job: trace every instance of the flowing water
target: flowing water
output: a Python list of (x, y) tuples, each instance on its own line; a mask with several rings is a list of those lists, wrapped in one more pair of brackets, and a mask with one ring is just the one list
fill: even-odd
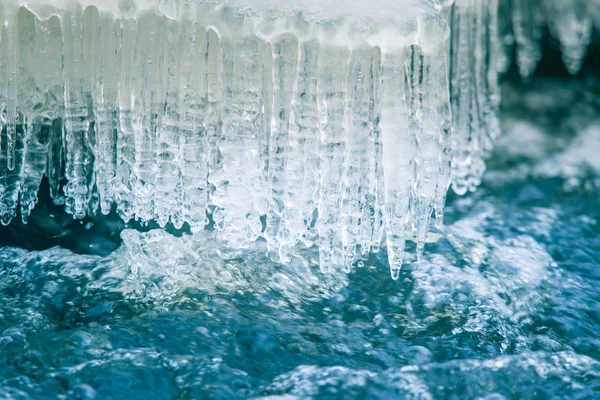
[[(431, 234), (422, 261), (408, 260), (397, 282), (390, 279), (384, 249), (348, 274), (338, 270), (320, 273), (316, 248), (301, 249), (287, 266), (267, 259), (263, 242), (244, 250), (230, 250), (206, 233), (178, 237), (160, 229), (143, 232), (132, 229), (122, 230), (119, 248), (108, 234), (80, 234), (83, 245), (30, 251), (10, 245), (0, 248), (0, 399), (76, 399), (275, 398), (540, 399), (600, 399), (600, 152), (599, 83), (592, 81), (538, 80), (531, 88), (520, 84), (505, 85), (503, 134), (478, 192), (448, 199), (445, 228)], [(77, 244), (78, 237), (62, 241)]]

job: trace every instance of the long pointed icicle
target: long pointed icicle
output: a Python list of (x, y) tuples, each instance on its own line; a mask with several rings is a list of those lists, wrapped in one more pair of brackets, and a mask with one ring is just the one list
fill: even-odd
[(494, 142), (500, 134), (500, 130), (499, 114), (501, 95), (498, 79), (499, 74), (498, 65), (500, 65), (501, 53), (500, 47), (498, 43), (499, 39), (495, 33), (498, 32), (499, 16), (499, 0), (488, 0), (487, 7), (483, 8), (484, 23), (487, 28), (487, 32), (484, 41), (486, 48), (486, 56), (483, 71), (486, 89), (485, 93), (483, 111), (483, 119), (486, 127), (483, 153), (485, 158), (487, 158), (492, 149)]
[(340, 195), (342, 172), (346, 152), (345, 123), (344, 107), (346, 90), (346, 72), (348, 64), (348, 50), (344, 48), (335, 48), (321, 47), (318, 95), (320, 122), (320, 195), (318, 203), (318, 209), (319, 217), (316, 225), (319, 237), (320, 266), (323, 271), (328, 271), (332, 264), (341, 265), (342, 256), (341, 251), (341, 237), (337, 228), (340, 220)]
[[(6, 98), (7, 82), (5, 78), (7, 72), (5, 72), (7, 65), (6, 61), (4, 57), (6, 52), (5, 48), (6, 46), (6, 35), (5, 30), (6, 21), (4, 5), (0, 3), (0, 22), (3, 22), (0, 25), (0, 76), (3, 80), (0, 84), (0, 113), (4, 113), (6, 109)], [(0, 139), (5, 128), (6, 124), (6, 118), (0, 118)], [(3, 150), (2, 144), (0, 140), (0, 157)], [(3, 177), (2, 172), (0, 172), (0, 181), (1, 181)], [(3, 189), (0, 182), (0, 193), (2, 193)], [(0, 164), (0, 169), (1, 171), (4, 165)]]
[[(20, 79), (19, 84), (20, 88), (29, 88), (31, 95), (26, 103), (26, 128), (24, 141), (23, 160), (21, 167), (15, 169), (19, 176), (19, 200), (22, 220), (26, 222), (32, 209), (37, 201), (37, 192), (46, 168), (48, 141), (50, 130), (51, 120), (48, 116), (48, 106), (56, 106), (48, 103), (50, 98), (36, 86), (36, 77), (26, 73), (25, 65), (31, 64), (41, 59), (40, 73), (48, 68), (48, 64), (44, 63), (45, 57), (38, 56), (47, 51), (49, 36), (47, 21), (40, 21), (29, 13), (23, 13), (20, 22), (22, 34), (18, 35), (21, 43), (21, 61), (23, 72), (19, 75)], [(31, 37), (31, 33), (37, 33), (36, 38)]]
[(87, 136), (89, 127), (87, 103), (84, 91), (84, 77), (82, 53), (82, 10), (76, 8), (62, 16), (64, 65), (63, 70), (65, 85), (65, 95), (64, 99), (65, 117), (64, 124), (66, 147), (66, 159), (65, 174), (68, 182), (64, 188), (66, 199), (66, 208), (76, 219), (86, 216), (89, 194), (87, 175), (90, 164), (90, 150)]
[(452, 150), (451, 146), (452, 142), (452, 113), (450, 99), (450, 90), (449, 49), (450, 44), (449, 42), (439, 47), (438, 54), (431, 57), (431, 63), (437, 63), (437, 66), (432, 65), (430, 70), (428, 71), (431, 93), (436, 93), (435, 99), (431, 107), (435, 110), (437, 106), (437, 116), (439, 123), (439, 168), (437, 182), (434, 196), (433, 205), (435, 213), (435, 227), (439, 229), (443, 226), (444, 212), (444, 208), (448, 189), (451, 183)]
[[(92, 92), (95, 82), (95, 78), (98, 74), (97, 68), (98, 66), (97, 58), (99, 57), (98, 45), (99, 23), (100, 16), (98, 10), (88, 6), (83, 12), (82, 21), (83, 26), (81, 43), (82, 47), (82, 68), (83, 74), (84, 96), (88, 110), (88, 114), (93, 115), (94, 107), (87, 94)], [(86, 139), (88, 148), (88, 164), (85, 169), (87, 186), (87, 214), (96, 214), (100, 205), (98, 191), (96, 187), (94, 166), (96, 165), (95, 159), (96, 153), (95, 149), (97, 141), (97, 128), (95, 123), (90, 123), (87, 131), (87, 135)], [(88, 116), (88, 120), (92, 119)]]
[[(375, 48), (372, 56), (370, 74), (370, 85), (369, 89), (371, 98), (369, 126), (370, 138), (372, 141), (372, 152), (369, 158), (369, 171), (367, 175), (368, 185), (372, 191), (367, 192), (365, 196), (371, 196), (371, 199), (365, 198), (365, 207), (363, 207), (363, 219), (367, 218), (372, 220), (372, 231), (368, 233), (370, 240), (368, 248), (364, 240), (362, 246), (362, 252), (364, 257), (369, 251), (378, 252), (382, 242), (385, 230), (385, 184), (383, 164), (383, 152), (382, 135), (380, 127), (380, 117), (382, 97), (382, 89), (381, 85), (382, 77), (381, 49)], [(369, 226), (371, 225), (367, 224), (362, 227)], [(370, 204), (373, 204), (372, 209)]]
[(410, 193), (413, 180), (410, 136), (407, 134), (408, 120), (406, 100), (404, 95), (405, 75), (403, 54), (394, 53), (383, 53), (382, 58), (383, 68), (381, 126), (383, 142), (383, 170), (385, 182), (385, 214), (387, 252), (391, 275), (394, 280), (398, 279), (404, 258), (405, 245), (408, 222)]
[(498, 15), (497, 34), (491, 33), (497, 37), (497, 50), (498, 56), (496, 60), (496, 67), (497, 71), (503, 73), (507, 72), (512, 62), (515, 39), (513, 31), (512, 10), (512, 0), (498, 0), (497, 11)]
[[(22, 124), (18, 124), (15, 130), (12, 134), (13, 145), (12, 156), (12, 169), (10, 168), (10, 162), (7, 154), (5, 159), (6, 163), (5, 170), (0, 174), (4, 176), (2, 183), (3, 188), (2, 199), (0, 203), (0, 223), (3, 225), (8, 225), (13, 217), (15, 217), (18, 204), (19, 192), (20, 192), (22, 175), (24, 146), (25, 126)], [(32, 124), (29, 124), (29, 129), (33, 130)], [(8, 135), (5, 136), (8, 142)]]
[(18, 25), (16, 19), (16, 15), (12, 15), (8, 14), (9, 22), (3, 26), (4, 30), (2, 39), (4, 54), (2, 55), (4, 70), (5, 93), (6, 127), (6, 147), (0, 148), (1, 150), (6, 152), (7, 171), (12, 171), (15, 167), (15, 143), (17, 139), (17, 113), (18, 79), (19, 69), (18, 62), (19, 60), (17, 40)]
[(217, 170), (220, 156), (219, 153), (218, 142), (222, 136), (222, 56), (220, 39), (218, 35), (213, 29), (209, 29), (207, 35), (207, 53), (206, 57), (207, 65), (207, 115), (205, 121), (205, 125), (207, 141), (207, 157), (208, 169), (207, 180), (209, 175)]
[(406, 64), (408, 86), (407, 99), (409, 121), (408, 128), (414, 141), (415, 153), (414, 167), (415, 179), (411, 194), (410, 205), (417, 246), (417, 258), (421, 259), (432, 213), (435, 190), (438, 182), (440, 158), (440, 132), (443, 122), (440, 118), (441, 114), (437, 103), (439, 99), (432, 93), (438, 93), (436, 83), (438, 68), (433, 64), (437, 58), (425, 56), (418, 47), (412, 46), (408, 52)]
[(167, 27), (166, 53), (164, 57), (165, 71), (167, 75), (166, 84), (166, 97), (164, 103), (164, 113), (157, 126), (157, 166), (158, 166), (155, 196), (154, 200), (155, 218), (160, 226), (164, 226), (170, 219), (176, 228), (180, 228), (183, 224), (181, 211), (178, 205), (181, 201), (181, 187), (179, 183), (179, 150), (181, 99), (179, 94), (181, 67), (179, 63), (181, 56), (180, 44), (190, 39), (184, 32), (179, 29), (180, 24), (172, 20), (168, 20)]
[(361, 249), (361, 256), (366, 257), (370, 252), (379, 248), (383, 233), (383, 192), (379, 190), (383, 188), (381, 168), (381, 137), (379, 127), (379, 114), (380, 106), (379, 102), (381, 65), (379, 48), (367, 50), (365, 65), (361, 67), (362, 80), (361, 82), (364, 89), (360, 102), (365, 120), (356, 121), (360, 129), (365, 129), (367, 139), (363, 141), (363, 149), (361, 159), (363, 171), (361, 175), (361, 182), (359, 186), (360, 196), (360, 213), (358, 243)]
[(136, 81), (137, 66), (139, 62), (138, 46), (139, 28), (136, 20), (127, 18), (122, 21), (121, 48), (121, 53), (118, 99), (119, 103), (119, 121), (117, 133), (116, 153), (117, 163), (115, 189), (115, 196), (118, 200), (117, 205), (117, 210), (119, 214), (125, 221), (129, 221), (135, 214), (133, 199), (133, 168), (136, 159), (136, 155), (133, 114), (134, 110), (133, 94)]
[(136, 99), (132, 113), (135, 150), (135, 162), (133, 166), (132, 182), (134, 197), (134, 210), (136, 217), (147, 222), (155, 217), (160, 217), (159, 222), (163, 227), (166, 222), (161, 211), (155, 211), (156, 187), (159, 171), (157, 156), (159, 152), (158, 142), (159, 124), (163, 117), (165, 106), (166, 67), (165, 52), (169, 51), (166, 44), (167, 33), (166, 20), (153, 18), (149, 15), (139, 21), (138, 45), (136, 49), (139, 53), (138, 64), (141, 69), (141, 75), (136, 76), (133, 92)]
[(64, 199), (60, 191), (60, 180), (62, 176), (64, 141), (62, 125), (62, 118), (58, 115), (58, 108), (64, 104), (64, 91), (62, 65), (62, 34), (61, 23), (58, 17), (54, 16), (47, 21), (47, 31), (43, 33), (45, 45), (41, 47), (41, 65), (36, 70), (38, 88), (46, 94), (46, 114), (48, 118), (48, 146), (45, 175), (48, 181), (50, 196), (55, 204), (62, 204)]
[(182, 83), (181, 104), (180, 113), (181, 117), (179, 151), (179, 157), (181, 176), (182, 196), (181, 203), (183, 220), (187, 221), (194, 229), (203, 228), (207, 223), (206, 213), (208, 197), (207, 177), (208, 173), (208, 140), (207, 135), (208, 129), (205, 119), (207, 115), (208, 93), (208, 76), (207, 72), (208, 56), (208, 32), (197, 23), (192, 23), (186, 27), (190, 30), (191, 39), (185, 42), (182, 51), (183, 62), (181, 76)]
[[(33, 15), (26, 10), (19, 10), (16, 16), (18, 24), (14, 24), (7, 32), (8, 50), (7, 55), (16, 57), (15, 60), (10, 60), (7, 64), (9, 71), (7, 98), (7, 113), (6, 146), (2, 147), (6, 150), (6, 167), (2, 184), (3, 192), (0, 207), (0, 222), (5, 226), (16, 215), (20, 190), (22, 185), (22, 178), (23, 158), (26, 147), (24, 143), (24, 136), (29, 136), (29, 132), (33, 132), (32, 115), (33, 110), (39, 101), (39, 94), (36, 90), (34, 81), (24, 69), (35, 51), (35, 43), (29, 35), (35, 29)], [(17, 114), (17, 88), (27, 91), (31, 90), (33, 95), (27, 98), (28, 102), (24, 106)], [(14, 113), (12, 119), (9, 113)]]
[(116, 181), (117, 159), (116, 149), (117, 145), (117, 121), (118, 89), (117, 85), (120, 68), (120, 31), (113, 20), (107, 17), (101, 17), (99, 24), (99, 53), (107, 56), (97, 57), (97, 75), (92, 85), (92, 93), (93, 93), (96, 136), (95, 156), (97, 165), (96, 170), (96, 184), (99, 195), (100, 209), (103, 214), (108, 214), (111, 210), (112, 204), (116, 199)]
[(296, 236), (299, 240), (307, 239), (312, 222), (319, 195), (319, 151), (320, 145), (317, 95), (320, 48), (319, 43), (315, 38), (300, 44), (296, 89), (293, 93), (290, 118), (293, 122), (290, 126), (290, 146), (291, 150), (286, 170), (289, 170), (286, 188), (288, 195), (295, 198), (286, 209), (289, 234)]
[(472, 79), (473, 75), (472, 68), (473, 61), (471, 55), (473, 51), (473, 19), (469, 9), (472, 0), (458, 0), (452, 9), (451, 20), (452, 32), (450, 53), (451, 57), (450, 63), (451, 79), (451, 99), (453, 112), (453, 131), (451, 144), (452, 154), (452, 169), (451, 174), (453, 191), (460, 195), (465, 194), (470, 186), (470, 176), (472, 172), (472, 157), (471, 150), (472, 122), (476, 124), (478, 120), (474, 118), (476, 112), (473, 108), (474, 104), (472, 100), (474, 96)]
[[(371, 53), (369, 48), (358, 48), (351, 53), (348, 71), (347, 96), (345, 114), (346, 120), (347, 150), (343, 170), (341, 190), (340, 223), (342, 238), (343, 265), (346, 271), (350, 271), (356, 257), (356, 253), (360, 231), (363, 201), (361, 187), (364, 191), (368, 188), (365, 174), (368, 169), (367, 165), (368, 161), (366, 157), (371, 154), (365, 151), (365, 147), (370, 145), (369, 141), (365, 142), (364, 138), (368, 138), (370, 104), (368, 75), (371, 61)], [(370, 220), (364, 220), (364, 225), (368, 224)]]
[(287, 182), (290, 178), (289, 174), (293, 174), (297, 172), (286, 168), (289, 158), (294, 150), (291, 148), (289, 134), (291, 103), (296, 76), (298, 57), (298, 43), (295, 37), (287, 35), (276, 40), (273, 45), (273, 109), (271, 126), (269, 152), (268, 189), (269, 211), (267, 215), (265, 237), (269, 242), (269, 246), (278, 246), (273, 251), (277, 251), (279, 259), (289, 262), (293, 247), (297, 239), (291, 235), (289, 224), (292, 221), (287, 221), (287, 207), (291, 206), (294, 200), (294, 193), (287, 192)]

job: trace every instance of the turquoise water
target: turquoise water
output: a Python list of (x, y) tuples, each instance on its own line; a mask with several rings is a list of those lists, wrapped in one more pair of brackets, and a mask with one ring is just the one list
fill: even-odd
[[(227, 249), (207, 235), (175, 237), (161, 230), (121, 232), (122, 242), (115, 251), (95, 251), (104, 255), (83, 255), (61, 247), (33, 251), (10, 246), (0, 247), (0, 399), (77, 399), (274, 398), (547, 399), (600, 399), (600, 125), (597, 83), (538, 81), (533, 87), (505, 86), (504, 131), (481, 188), (473, 194), (448, 199), (445, 228), (431, 235), (424, 261), (408, 263), (397, 282), (390, 280), (384, 251), (372, 256), (365, 265), (350, 272), (319, 273), (316, 249), (302, 249), (289, 265), (278, 265), (265, 257), (262, 243), (243, 251)], [(113, 250), (115, 241), (99, 233), (94, 239), (96, 248)]]

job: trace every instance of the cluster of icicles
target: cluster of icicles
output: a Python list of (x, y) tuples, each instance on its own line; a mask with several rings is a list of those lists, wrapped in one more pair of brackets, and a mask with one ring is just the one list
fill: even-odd
[(192, 230), (203, 229), (211, 220), (217, 234), (231, 246), (244, 247), (263, 236), (272, 255), (288, 261), (299, 242), (319, 247), (321, 269), (350, 268), (364, 256), (386, 245), (393, 279), (398, 278), (407, 238), (416, 241), (417, 257), (421, 257), (433, 212), (437, 226), (442, 224), (445, 197), (450, 184), (459, 195), (476, 188), (484, 170), (484, 161), (499, 131), (497, 71), (506, 70), (514, 42), (517, 46), (517, 61), (522, 75), (529, 76), (540, 58), (539, 41), (543, 14), (560, 41), (568, 71), (577, 72), (591, 36), (590, 2), (574, 0), (456, 0), (453, 5), (431, 0), (419, 0), (437, 10), (448, 21), (450, 36), (443, 28), (418, 41), (400, 47), (374, 43), (346, 33), (340, 41), (340, 26), (329, 26), (332, 36), (311, 34), (310, 24), (298, 16), (293, 24), (276, 24), (278, 31), (267, 38), (255, 33), (249, 17), (216, 6), (210, 23), (194, 17), (173, 19), (154, 11), (121, 18), (93, 7), (74, 6), (41, 18), (23, 7), (4, 13), (0, 39), (0, 221), (7, 225), (18, 213), (25, 222), (35, 205), (41, 178), (48, 178), (52, 199), (76, 217), (115, 210), (124, 220), (157, 221), (161, 226), (189, 224)]

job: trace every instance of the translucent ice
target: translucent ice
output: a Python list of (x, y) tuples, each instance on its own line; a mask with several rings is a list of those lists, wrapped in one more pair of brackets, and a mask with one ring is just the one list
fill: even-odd
[(579, 71), (586, 56), (591, 41), (593, 24), (600, 28), (600, 2), (596, 0), (499, 0), (498, 45), (500, 52), (500, 60), (498, 67), (500, 71), (507, 71), (512, 57), (513, 45), (516, 49), (516, 60), (520, 74), (525, 78), (530, 78), (542, 56), (541, 48), (542, 30), (546, 24), (551, 34), (559, 43), (564, 64), (569, 73), (575, 74)]
[(513, 43), (517, 44), (517, 63), (522, 74), (529, 77), (540, 57), (540, 27), (546, 15), (551, 32), (558, 37), (568, 70), (578, 71), (591, 36), (591, 2), (579, 0), (572, 3), (493, 0), (407, 0), (348, 1), (212, 0), (10, 0), (0, 3), (0, 125), (0, 221), (6, 225), (19, 212), (25, 221), (36, 203), (38, 187), (44, 174), (50, 183), (51, 196), (76, 218), (115, 209), (124, 218), (202, 229), (212, 218), (217, 235), (234, 247), (245, 247), (260, 237), (266, 238), (270, 256), (289, 261), (298, 242), (318, 245), (322, 270), (338, 267), (348, 270), (364, 255), (386, 245), (393, 278), (398, 278), (407, 239), (414, 239), (421, 257), (433, 210), (438, 227), (442, 224), (445, 195), (450, 184), (459, 195), (477, 187), (485, 167), (484, 161), (499, 131), (497, 71), (508, 68)]

